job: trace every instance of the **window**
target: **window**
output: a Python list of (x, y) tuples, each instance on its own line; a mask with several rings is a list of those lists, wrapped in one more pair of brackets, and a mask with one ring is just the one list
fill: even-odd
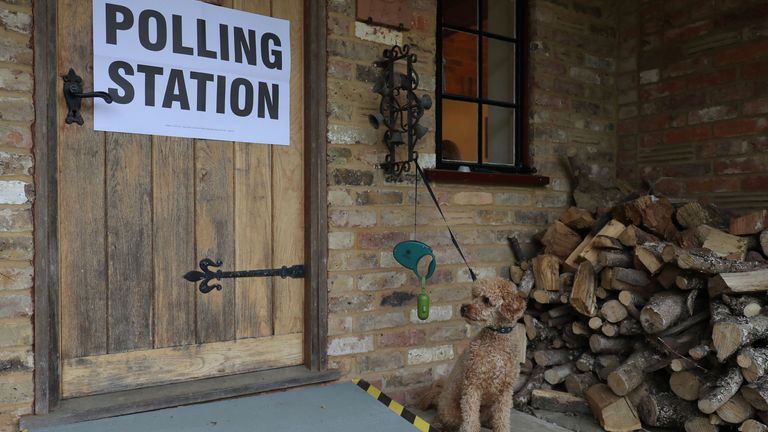
[(530, 173), (523, 143), (523, 112), (521, 108), (525, 45), (522, 40), (526, 0), (438, 0), (438, 54), (437, 122), (436, 141), (438, 168), (455, 169), (462, 165), (470, 167), (472, 171), (492, 171)]

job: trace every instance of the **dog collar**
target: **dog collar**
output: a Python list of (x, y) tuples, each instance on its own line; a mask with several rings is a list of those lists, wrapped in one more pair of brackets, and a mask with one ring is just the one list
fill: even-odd
[(513, 329), (513, 327), (505, 327), (507, 326), (495, 328), (488, 326), (490, 327), (486, 327), (486, 328), (496, 332), (498, 333), (505, 334), (511, 333)]

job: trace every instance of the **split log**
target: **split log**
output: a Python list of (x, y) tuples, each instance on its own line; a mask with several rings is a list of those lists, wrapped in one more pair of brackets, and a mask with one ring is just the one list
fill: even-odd
[(634, 251), (634, 256), (638, 263), (646, 270), (653, 275), (657, 274), (662, 268), (664, 263), (661, 257), (661, 254), (665, 245), (664, 243), (656, 242), (649, 242), (637, 246)]
[(768, 339), (768, 316), (758, 315), (750, 318), (738, 317), (733, 316), (725, 305), (719, 302), (712, 302), (711, 307), (711, 311), (713, 324), (712, 329), (712, 341), (713, 347), (717, 353), (718, 360), (722, 362), (743, 347), (759, 340)]
[(734, 315), (738, 315), (746, 317), (752, 317), (758, 315), (762, 309), (763, 300), (752, 296), (742, 296), (734, 297), (724, 294), (721, 297), (723, 301), (729, 308)]
[(726, 425), (726, 422), (719, 417), (716, 413), (709, 414), (709, 418), (710, 424), (718, 426), (722, 426)]
[(676, 244), (681, 247), (685, 249), (698, 249), (702, 247), (702, 243), (699, 239), (696, 229), (688, 229), (681, 232), (677, 239)]
[(686, 303), (687, 296), (682, 294), (670, 291), (664, 291), (653, 296), (642, 309), (640, 315), (640, 322), (646, 332), (651, 334), (658, 333), (670, 327), (681, 320), (690, 316)]
[(588, 352), (583, 352), (579, 357), (575, 363), (575, 365), (579, 371), (585, 372), (589, 372), (593, 371), (596, 362), (596, 358), (592, 354)]
[(700, 249), (686, 250), (670, 244), (663, 249), (662, 256), (665, 262), (676, 264), (680, 269), (696, 271), (704, 274), (715, 275), (721, 273), (732, 273), (747, 272), (760, 269), (765, 267), (763, 263), (758, 263), (739, 261), (733, 261), (719, 257), (714, 253), (705, 249)]
[(679, 289), (684, 290), (696, 290), (704, 288), (706, 286), (706, 282), (703, 278), (692, 275), (685, 275), (681, 274), (675, 278), (675, 284)]
[(668, 264), (663, 267), (661, 271), (656, 278), (660, 285), (666, 289), (668, 289), (674, 286), (676, 279), (682, 272), (678, 267), (674, 265)]
[(633, 263), (633, 257), (629, 252), (621, 250), (603, 250), (599, 253), (597, 262), (599, 267), (630, 267)]
[(738, 430), (741, 432), (768, 432), (768, 426), (753, 419), (749, 419), (742, 423)]
[(561, 304), (561, 293), (558, 291), (550, 291), (539, 289), (535, 289), (531, 292), (531, 296), (534, 300), (536, 302), (540, 304)]
[(600, 310), (600, 316), (607, 321), (611, 323), (617, 323), (625, 319), (628, 315), (626, 308), (617, 300), (607, 300), (603, 305)]
[(596, 294), (597, 299), (604, 300), (608, 298), (610, 296), (607, 290), (600, 286), (598, 286), (595, 291), (595, 296)]
[(746, 347), (741, 349), (741, 350), (737, 356), (737, 363), (742, 369), (742, 374), (747, 382), (751, 383), (755, 382), (765, 374), (768, 369), (768, 348), (760, 348)]
[(586, 316), (593, 316), (597, 313), (596, 294), (596, 285), (594, 269), (590, 262), (586, 261), (579, 264), (574, 280), (570, 298), (570, 303), (577, 312)]
[(731, 219), (730, 224), (730, 233), (737, 236), (744, 235), (748, 235), (760, 233), (762, 231), (768, 229), (768, 210), (761, 210), (759, 211), (750, 213), (743, 216)]
[(756, 409), (760, 411), (768, 411), (768, 377), (765, 376), (755, 382), (744, 385), (741, 389), (741, 395)]
[(652, 282), (647, 273), (643, 271), (634, 269), (627, 268), (615, 267), (613, 270), (613, 278), (611, 284), (611, 288), (615, 290), (621, 290), (625, 289), (634, 290), (642, 289), (649, 286)]
[(521, 281), (518, 285), (518, 291), (522, 296), (526, 298), (530, 295), (530, 291), (532, 290), (535, 283), (535, 280), (532, 268), (529, 268), (524, 271)]
[(712, 414), (736, 394), (741, 386), (743, 378), (738, 367), (731, 367), (714, 382), (710, 384), (705, 384), (704, 388), (698, 402), (698, 407), (700, 411), (706, 414)]
[(534, 390), (542, 387), (544, 380), (543, 375), (545, 371), (543, 367), (538, 367), (533, 369), (527, 381), (523, 387), (514, 393), (513, 400), (513, 406), (520, 407), (528, 405), (533, 391)]
[(625, 307), (627, 311), (629, 316), (630, 316), (634, 319), (639, 321), (640, 319), (640, 311), (632, 304), (626, 304)]
[(697, 417), (693, 417), (687, 420), (684, 425), (685, 432), (717, 432), (719, 428), (715, 425), (712, 425), (708, 417), (698, 416)]
[(760, 247), (764, 256), (768, 257), (768, 230), (764, 230), (760, 235), (759, 240), (760, 243)]
[(663, 356), (653, 350), (646, 350), (632, 353), (623, 364), (619, 366), (612, 372), (608, 376), (607, 383), (613, 392), (620, 396), (626, 395), (635, 388), (642, 382), (646, 368), (652, 364), (662, 360)]
[(709, 354), (712, 350), (709, 344), (701, 344), (689, 349), (688, 353), (692, 359), (696, 360), (700, 360)]
[(560, 216), (559, 221), (563, 223), (570, 228), (577, 231), (589, 228), (593, 225), (595, 221), (590, 212), (586, 210), (575, 207), (571, 207)]
[(696, 228), (696, 233), (699, 240), (704, 248), (711, 250), (717, 255), (724, 258), (736, 260), (742, 260), (745, 258), (747, 249), (747, 239), (723, 232), (707, 225), (703, 225)]
[(699, 393), (703, 382), (703, 378), (700, 372), (692, 370), (684, 370), (680, 371), (677, 371), (670, 374), (669, 386), (673, 393), (683, 400), (690, 401), (694, 401), (698, 400)]
[(529, 314), (524, 314), (523, 319), (524, 325), (526, 330), (526, 334), (529, 340), (534, 341), (550, 341), (557, 336), (557, 331), (547, 326), (546, 326), (537, 319)]
[(544, 380), (550, 384), (554, 385), (562, 383), (566, 378), (568, 376), (575, 373), (575, 365), (571, 362), (569, 363), (561, 364), (553, 367), (549, 369), (544, 372)]
[(576, 351), (560, 349), (562, 350), (538, 350), (534, 351), (534, 359), (537, 365), (542, 366), (550, 366), (563, 364), (573, 360), (579, 355)]
[[(509, 265), (510, 279), (511, 281), (518, 285), (521, 283), (523, 275), (524, 275), (525, 271), (520, 267), (516, 265), (511, 265), (510, 267)], [(520, 291), (519, 289), (518, 287), (518, 291)]]
[(704, 207), (699, 202), (693, 201), (678, 208), (675, 213), (675, 218), (680, 225), (685, 228), (694, 228), (706, 224), (720, 226), (724, 223), (723, 218), (710, 206)]
[[(626, 227), (623, 224), (616, 220), (611, 220), (595, 235), (588, 235), (583, 241), (569, 257), (566, 261), (566, 264), (575, 268), (577, 261), (583, 260), (587, 260), (594, 266), (598, 264), (597, 260), (600, 250), (594, 246), (594, 239), (598, 236), (602, 236), (616, 238), (623, 232)], [(577, 252), (579, 253), (575, 256), (574, 256)]]
[(566, 259), (581, 242), (582, 240), (581, 236), (560, 221), (557, 221), (548, 228), (540, 242), (545, 246), (544, 253), (554, 255), (562, 259)]
[(623, 251), (624, 247), (621, 243), (617, 238), (600, 235), (597, 235), (593, 241), (593, 247), (600, 249), (609, 250)]
[(631, 305), (637, 307), (643, 307), (648, 300), (638, 293), (627, 290), (623, 290), (619, 293), (618, 298), (619, 302), (625, 306), (625, 307)]
[[(709, 289), (710, 296), (714, 297), (720, 294), (741, 294), (768, 291), (768, 269), (757, 270), (733, 273), (724, 272), (717, 275), (710, 280)], [(763, 263), (744, 263), (747, 264), (753, 264), (764, 265)]]
[(739, 424), (750, 418), (754, 415), (754, 409), (741, 395), (737, 394), (716, 410), (717, 415), (727, 423), (735, 424)]
[(531, 405), (535, 408), (556, 412), (573, 413), (590, 413), (590, 409), (585, 399), (565, 392), (550, 390), (536, 389), (532, 391), (531, 400)]
[(764, 263), (768, 262), (768, 258), (767, 260), (761, 253), (754, 250), (749, 250), (746, 256), (745, 261), (752, 262)]
[(634, 225), (630, 225), (619, 235), (618, 239), (624, 246), (631, 247), (649, 242), (660, 242), (659, 238), (646, 232)]
[(564, 266), (569, 269), (576, 269), (580, 260), (580, 255), (591, 243), (595, 236), (594, 234), (587, 234), (587, 235), (571, 254), (568, 257), (564, 262)]
[(596, 384), (588, 389), (585, 395), (587, 401), (594, 415), (597, 419), (600, 425), (607, 431), (630, 431), (642, 428), (636, 409), (629, 403), (628, 398), (616, 396), (606, 384)]
[(591, 386), (598, 383), (598, 381), (594, 374), (587, 372), (588, 373), (575, 374), (569, 375), (564, 382), (567, 392), (576, 396), (582, 397), (588, 389)]
[(698, 413), (694, 404), (680, 399), (670, 392), (653, 393), (642, 399), (638, 407), (639, 416), (643, 424), (655, 427), (672, 428), (681, 428), (689, 418), (698, 417)]
[(546, 255), (539, 255), (532, 260), (533, 264), (533, 270), (536, 290), (559, 291), (560, 287), (559, 279), (560, 271), (559, 273), (560, 260), (557, 256), (544, 254)]
[(632, 351), (633, 347), (632, 340), (627, 338), (610, 338), (597, 334), (593, 334), (589, 340), (589, 345), (592, 352), (600, 354), (615, 354), (628, 352)]

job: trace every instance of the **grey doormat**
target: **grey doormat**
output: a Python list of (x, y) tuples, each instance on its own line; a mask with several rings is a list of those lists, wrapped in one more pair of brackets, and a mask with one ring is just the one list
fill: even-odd
[(40, 432), (129, 432), (140, 431), (144, 432), (197, 431), (216, 432), (275, 431), (286, 432), (313, 431), (356, 432), (362, 430), (369, 432), (388, 432), (417, 431), (415, 427), (355, 385), (350, 382), (326, 386), (306, 388), (297, 390), (186, 406), (41, 429)]

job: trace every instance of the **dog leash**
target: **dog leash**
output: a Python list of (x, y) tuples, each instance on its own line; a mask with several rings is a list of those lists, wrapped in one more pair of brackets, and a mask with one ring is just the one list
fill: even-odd
[[(476, 275), (470, 266), (448, 222), (436, 196), (424, 172), (418, 162), (418, 158), (414, 160), (418, 175), (416, 180), (418, 182), (418, 176), (422, 177), (423, 182), (443, 220), (448, 231), (452, 242), (457, 251), (458, 251), (468, 270), (471, 278), (473, 282), (477, 280), (477, 276)], [(417, 197), (413, 198), (417, 201)]]

